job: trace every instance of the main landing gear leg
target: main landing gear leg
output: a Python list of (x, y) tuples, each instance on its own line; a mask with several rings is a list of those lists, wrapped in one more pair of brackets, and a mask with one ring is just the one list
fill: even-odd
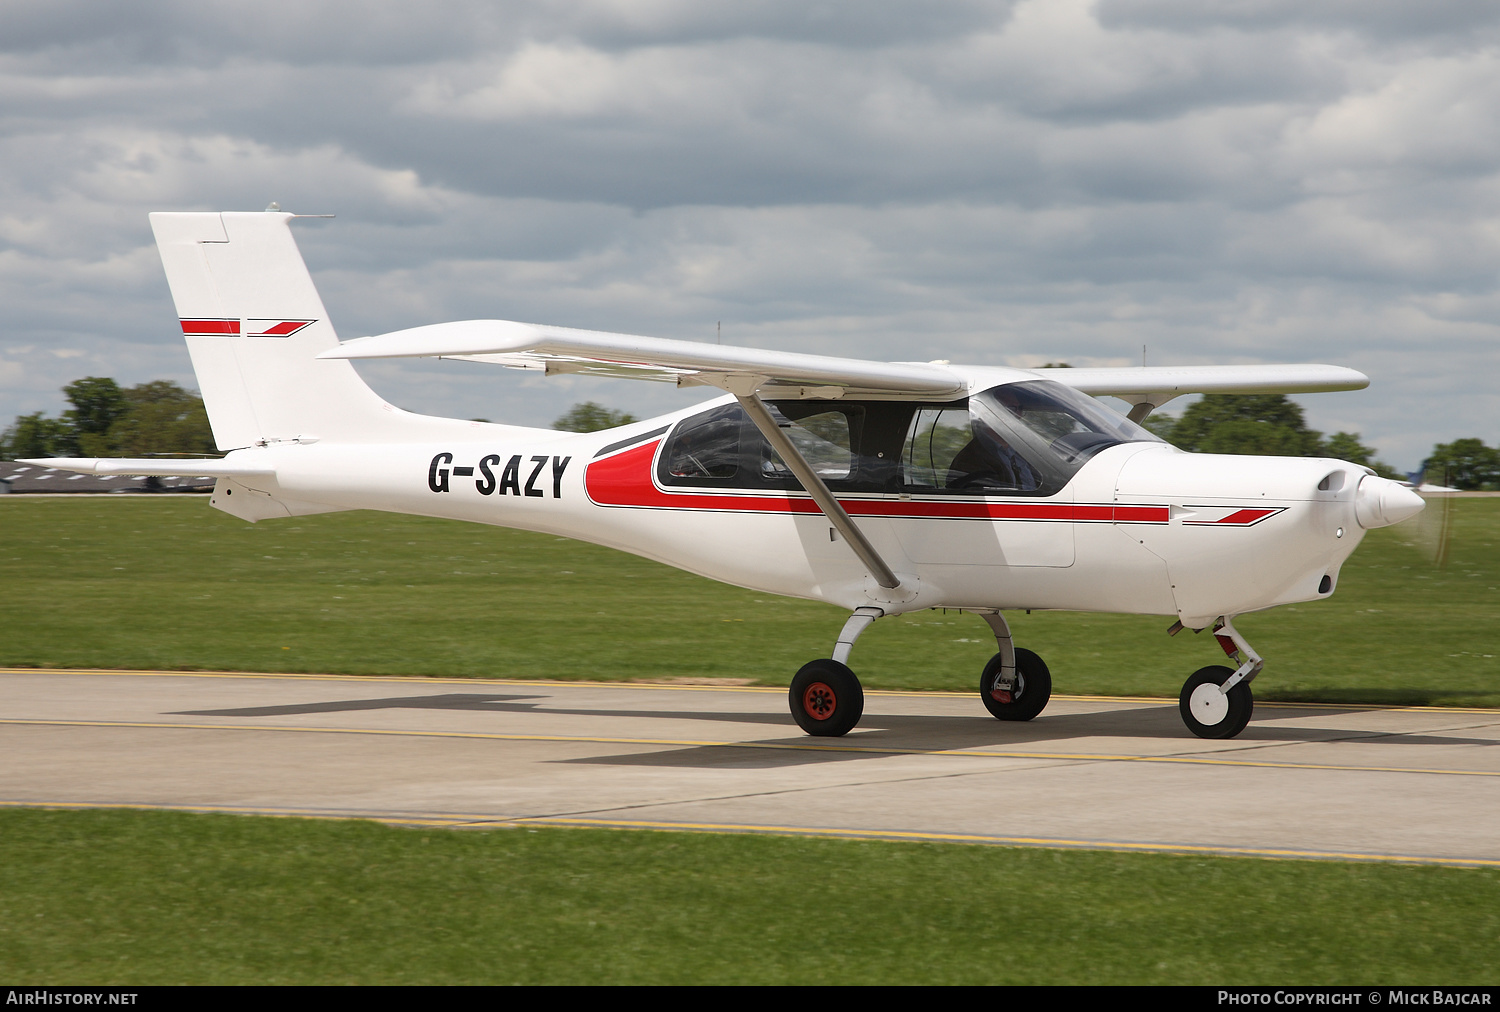
[(981, 613), (995, 635), (999, 652), (985, 665), (980, 682), (980, 695), (988, 711), (999, 720), (1018, 721), (1031, 720), (1042, 712), (1050, 699), (1051, 679), (1049, 670), (1039, 656), (1029, 650), (1014, 647), (1008, 624), (1001, 612)]
[(817, 736), (842, 736), (855, 727), (862, 715), (864, 698), (859, 680), (846, 663), (858, 638), (885, 611), (876, 607), (859, 607), (851, 614), (839, 636), (831, 659), (814, 660), (803, 666), (793, 678), (789, 692), (789, 706), (794, 719), (806, 733)]
[(1214, 629), (1215, 638), (1230, 659), (1239, 664), (1235, 669), (1220, 665), (1207, 666), (1194, 673), (1185, 683), (1179, 696), (1179, 707), (1184, 723), (1197, 736), (1208, 739), (1229, 739), (1235, 737), (1247, 726), (1253, 711), (1253, 698), (1249, 684), (1262, 669), (1264, 661), (1233, 626), (1231, 618), (1220, 618)]

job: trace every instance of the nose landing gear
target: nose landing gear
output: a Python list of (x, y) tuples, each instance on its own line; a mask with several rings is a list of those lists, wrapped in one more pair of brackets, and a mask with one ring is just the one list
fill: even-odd
[(1264, 662), (1234, 628), (1229, 618), (1223, 618), (1215, 625), (1214, 636), (1229, 657), (1241, 663), (1237, 669), (1214, 665), (1201, 668), (1186, 680), (1179, 697), (1179, 710), (1185, 724), (1196, 736), (1207, 739), (1230, 739), (1242, 732), (1252, 717), (1253, 699), (1249, 683), (1262, 669)]

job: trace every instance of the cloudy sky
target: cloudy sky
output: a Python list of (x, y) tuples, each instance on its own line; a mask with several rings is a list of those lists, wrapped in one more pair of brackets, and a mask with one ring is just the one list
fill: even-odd
[[(427, 0), (423, 3), (5, 0), (0, 18), (0, 426), (19, 412), (61, 409), (60, 386), (85, 374), (194, 383), (146, 220), (148, 210), (283, 208), (338, 217), (295, 225), (303, 251), (343, 338), (454, 319), (501, 318), (664, 336), (734, 343), (873, 358), (1100, 365), (1156, 364), (1313, 361), (1355, 366), (1373, 377), (1369, 391), (1300, 397), (1315, 428), (1359, 431), (1395, 466), (1413, 468), (1437, 440), (1500, 437), (1500, 6), (1486, 0), (948, 0), (821, 3), (816, 0)], [(478, 364), (405, 362), (360, 366), (387, 400), (415, 410), (543, 425), (582, 398), (648, 413), (702, 398), (653, 384), (534, 378)]]

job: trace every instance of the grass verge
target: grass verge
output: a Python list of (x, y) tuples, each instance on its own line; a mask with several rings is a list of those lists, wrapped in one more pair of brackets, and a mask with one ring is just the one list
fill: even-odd
[(1500, 973), (1500, 871), (743, 836), (577, 830), (460, 831), (391, 829), (376, 824), (150, 812), (0, 810), (0, 976), (17, 984), (332, 984), (747, 983), (1278, 984), (1482, 984)]

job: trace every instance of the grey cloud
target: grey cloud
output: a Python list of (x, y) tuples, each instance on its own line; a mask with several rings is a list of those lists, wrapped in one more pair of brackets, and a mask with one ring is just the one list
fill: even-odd
[(1402, 0), (1239, 0), (1211, 4), (1187, 0), (1099, 0), (1096, 9), (1100, 23), (1109, 28), (1124, 29), (1148, 28), (1187, 32), (1220, 30), (1261, 31), (1307, 28), (1364, 35), (1390, 42), (1406, 43), (1438, 36), (1475, 46), (1493, 40), (1500, 23), (1500, 8), (1487, 0), (1426, 0), (1420, 4)]
[(154, 0), (102, 5), (84, 0), (9, 0), (0, 23), (0, 52), (56, 59), (55, 72), (76, 72), (80, 67), (164, 64), (222, 66), (246, 59), (309, 65), (403, 65), (511, 49), (532, 40), (574, 42), (606, 50), (689, 45), (747, 37), (861, 49), (948, 38), (1004, 25), (1017, 0), (938, 0), (920, 5), (891, 0), (875, 0), (854, 4), (815, 0), (750, 0), (710, 3), (699, 0), (426, 0), (419, 9), (401, 0), (264, 0), (207, 4), (190, 0)]
[(533, 5), (498, 6), (467, 0), (429, 0), (419, 10), (397, 1), (344, 0), (332, 3), (304, 3), (293, 0), (205, 3), (188, 0), (143, 0), (127, 4), (98, 4), (83, 0), (8, 0), (3, 16), (0, 52), (29, 57), (34, 71), (57, 74), (78, 74), (125, 67), (169, 65), (223, 67), (247, 59), (294, 63), (404, 64), (487, 50), (513, 34), (507, 14)]
[[(1013, 22), (1002, 45), (986, 34), (954, 47), (914, 46), (873, 59), (857, 52), (744, 40), (620, 55), (585, 49), (554, 50), (550, 66), (517, 71), (528, 57), (511, 52), (392, 70), (239, 61), (222, 69), (101, 77), (59, 88), (13, 86), (26, 111), (0, 123), (27, 137), (37, 121), (69, 120), (76, 128), (131, 123), (144, 129), (240, 135), (281, 152), (331, 145), (375, 166), (416, 172), (423, 184), (482, 195), (621, 204), (638, 210), (688, 204), (740, 205), (988, 199), (1037, 205), (1080, 200), (1197, 200), (1207, 195), (1272, 204), (1300, 199), (1307, 177), (1299, 159), (1316, 160), (1338, 130), (1297, 124), (1312, 109), (1336, 120), (1340, 98), (1351, 93), (1349, 61), (1310, 53), (1287, 38), (1181, 40), (1164, 54), (1159, 44), (1088, 29), (1082, 39), (1054, 29), (1047, 49), (1027, 50), (1030, 15)], [(1440, 96), (1406, 111), (1414, 139), (1402, 162), (1468, 146), (1447, 160), (1485, 171), (1494, 154), (1476, 140), (1494, 115), (1494, 98), (1481, 90)], [(1458, 130), (1444, 129), (1442, 101), (1473, 110)], [(1059, 61), (1071, 42), (1088, 57), (1075, 68)], [(599, 76), (592, 90), (578, 93), (578, 66)], [(412, 204), (394, 212), (419, 214)]]
[(846, 47), (905, 45), (913, 41), (949, 38), (1004, 25), (1017, 0), (959, 0), (915, 5), (894, 0), (877, 0), (856, 4), (817, 0), (767, 0), (739, 3), (705, 3), (694, 0), (649, 0), (631, 3), (621, 2), (549, 5), (546, 28), (556, 36), (569, 35), (601, 48), (694, 43), (740, 38), (758, 38)]
[(1336, 96), (1348, 87), (1346, 64), (1297, 34), (1280, 32), (1215, 33), (1190, 36), (1158, 30), (1110, 31), (1096, 22), (1081, 3), (1028, 4), (1002, 34), (976, 37), (958, 51), (958, 58), (930, 69), (930, 76), (949, 83), (956, 98), (992, 103), (1050, 121), (1092, 123), (1171, 118), (1191, 111), (1276, 102), (1322, 102)]

